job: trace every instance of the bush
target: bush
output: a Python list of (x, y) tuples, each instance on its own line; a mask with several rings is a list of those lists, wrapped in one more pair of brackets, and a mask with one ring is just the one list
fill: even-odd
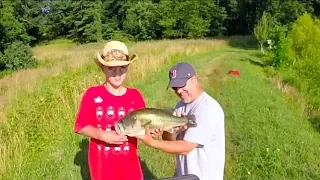
[(299, 18), (293, 25), (292, 30), (289, 35), (289, 37), (292, 41), (291, 49), (294, 51), (296, 58), (294, 64), (294, 68), (297, 72), (299, 76), (307, 85), (307, 93), (311, 99), (313, 104), (320, 105), (320, 102), (315, 102), (314, 98), (320, 96), (320, 90), (319, 92), (320, 84), (320, 80), (319, 82), (320, 76), (319, 72), (320, 66), (320, 55), (319, 57), (320, 51), (320, 23), (319, 19), (313, 19), (310, 14), (305, 14)]
[(274, 46), (272, 50), (271, 57), (272, 60), (270, 65), (276, 68), (276, 69), (285, 68), (289, 68), (292, 64), (293, 58), (291, 54), (290, 56), (290, 39), (286, 37), (285, 32), (281, 31), (279, 31), (274, 37)]
[(288, 35), (286, 35), (285, 31), (279, 31), (274, 37), (274, 47), (271, 58), (272, 58), (271, 65), (277, 69), (284, 72), (285, 71), (287, 72), (292, 71), (296, 74), (296, 78), (295, 82), (297, 88), (307, 96), (311, 105), (318, 106), (320, 107), (320, 99), (315, 97), (320, 97), (320, 76), (319, 72), (320, 66), (320, 21), (319, 19), (313, 19), (311, 15), (307, 13), (305, 13), (296, 20), (292, 25), (291, 29), (288, 33)]
[(0, 68), (2, 69), (7, 69), (16, 70), (26, 68), (31, 68), (36, 66), (37, 65), (37, 61), (36, 60), (33, 56), (30, 46), (25, 44), (20, 41), (16, 41), (10, 45), (4, 50), (4, 55), (3, 53), (2, 58), (0, 55), (0, 61), (1, 59), (0, 65), (3, 64), (1, 65), (5, 67)]
[(319, 75), (318, 71), (320, 67), (320, 55), (319, 57), (320, 51), (320, 21), (317, 19), (313, 20), (310, 14), (305, 14), (299, 18), (293, 25), (292, 31), (290, 32), (289, 37), (292, 41), (291, 49), (295, 52), (296, 60), (294, 66), (301, 76), (303, 76), (306, 78), (311, 78), (316, 81)]

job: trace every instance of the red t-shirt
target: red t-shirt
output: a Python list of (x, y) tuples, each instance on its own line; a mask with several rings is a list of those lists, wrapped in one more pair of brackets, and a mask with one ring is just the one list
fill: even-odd
[[(104, 131), (114, 130), (114, 123), (131, 111), (144, 108), (146, 107), (144, 99), (139, 91), (133, 88), (127, 88), (127, 92), (121, 96), (116, 96), (110, 93), (103, 85), (89, 87), (84, 94), (80, 105), (75, 123), (74, 131), (77, 132), (89, 124)], [(128, 137), (128, 142), (121, 145), (117, 145), (107, 144), (104, 142), (91, 138), (89, 143), (88, 160), (91, 178), (93, 180), (98, 180), (102, 179), (107, 180), (141, 180), (143, 176), (137, 150), (137, 138)]]

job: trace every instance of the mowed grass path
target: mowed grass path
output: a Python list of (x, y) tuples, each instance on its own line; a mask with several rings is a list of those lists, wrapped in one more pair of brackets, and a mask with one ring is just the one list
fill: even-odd
[[(225, 179), (320, 179), (320, 175), (319, 171), (320, 167), (320, 135), (304, 117), (302, 109), (298, 108), (298, 104), (291, 104), (277, 88), (272, 86), (271, 82), (265, 75), (257, 57), (258, 51), (248, 51), (232, 49), (226, 51), (221, 55), (217, 52), (220, 56), (216, 57), (212, 54), (208, 57), (193, 57), (190, 62), (195, 65), (199, 73), (201, 82), (205, 90), (220, 102), (225, 111), (226, 119), (226, 133), (227, 139)], [(170, 155), (142, 146), (141, 151), (142, 160), (148, 165), (146, 170), (148, 176), (153, 171), (153, 177), (167, 177), (173, 174), (174, 156)], [(165, 107), (169, 105), (173, 106), (177, 99), (170, 89), (169, 92), (163, 91), (158, 91), (162, 99), (161, 100), (154, 98), (151, 102), (152, 105), (161, 106)], [(240, 71), (240, 77), (235, 77), (228, 74), (230, 69), (236, 69)], [(159, 78), (154, 88), (162, 87), (166, 81), (162, 82), (164, 78)], [(149, 92), (146, 84), (145, 88), (141, 86), (142, 89), (146, 89), (145, 94)], [(171, 164), (163, 164), (163, 162), (170, 162)], [(151, 92), (147, 97), (153, 96)]]
[[(227, 159), (225, 175), (226, 179), (300, 179), (320, 179), (320, 135), (305, 118), (299, 104), (291, 104), (277, 88), (272, 86), (270, 81), (265, 75), (259, 61), (254, 52), (250, 53), (243, 51), (238, 53), (237, 56), (223, 61), (218, 71), (214, 71), (209, 79), (212, 79), (206, 86), (206, 90), (215, 97), (222, 105), (226, 113), (227, 151)], [(240, 72), (240, 77), (235, 77), (225, 74), (231, 69), (238, 69)]]
[[(137, 87), (142, 91), (149, 107), (172, 107), (178, 99), (170, 89), (166, 90), (167, 80), (169, 67), (176, 62), (183, 61), (191, 62), (196, 68), (200, 75), (200, 80), (205, 90), (219, 101), (225, 110), (226, 118), (227, 153), (225, 173), (225, 179), (320, 179), (319, 174), (320, 136), (309, 124), (304, 118), (302, 112), (286, 101), (285, 97), (275, 88), (271, 84), (262, 72), (262, 68), (251, 62), (256, 61), (255, 51), (249, 51), (233, 49), (225, 49), (196, 55), (183, 59), (179, 57), (173, 58), (165, 64), (158, 68), (156, 72), (146, 75), (144, 79), (136, 82), (130, 81), (129, 85)], [(14, 160), (6, 173), (1, 178), (6, 179), (85, 179), (88, 175), (86, 161), (87, 139), (72, 133), (74, 115), (79, 96), (91, 77), (84, 77), (83, 73), (94, 75), (96, 69), (89, 65), (88, 68), (68, 72), (60, 76), (48, 78), (36, 92), (22, 97), (14, 104), (12, 109), (7, 113), (13, 129), (8, 128), (6, 133), (21, 131), (21, 137), (29, 137), (27, 145), (17, 146), (10, 155)], [(139, 151), (146, 179), (159, 178), (172, 176), (174, 169), (174, 155), (164, 153), (141, 144)], [(234, 77), (227, 74), (229, 69), (240, 69), (241, 77)], [(19, 119), (30, 120), (27, 129), (19, 124)], [(19, 133), (15, 133), (13, 140), (20, 141)]]

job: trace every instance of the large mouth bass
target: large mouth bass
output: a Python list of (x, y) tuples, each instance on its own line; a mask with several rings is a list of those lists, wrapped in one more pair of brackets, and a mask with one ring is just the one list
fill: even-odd
[(179, 117), (173, 115), (173, 111), (165, 109), (148, 108), (144, 108), (139, 110), (133, 111), (120, 120), (115, 124), (115, 129), (118, 134), (125, 135), (133, 137), (136, 136), (140, 136), (145, 134), (145, 128), (149, 126), (149, 129), (161, 129), (165, 131), (172, 132), (173, 127), (182, 126), (186, 125), (188, 127), (197, 127), (195, 116), (191, 115)]

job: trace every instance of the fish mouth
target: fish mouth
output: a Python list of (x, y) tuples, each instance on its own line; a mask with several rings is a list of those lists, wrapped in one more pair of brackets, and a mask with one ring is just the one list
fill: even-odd
[(124, 129), (121, 123), (115, 123), (115, 130), (118, 134), (123, 135), (124, 133)]
[(141, 136), (145, 135), (145, 131), (143, 130), (144, 131), (133, 133), (129, 133), (128, 136), (133, 137)]
[(189, 127), (197, 127), (197, 124), (195, 115), (187, 115), (187, 117), (188, 121), (186, 125)]

